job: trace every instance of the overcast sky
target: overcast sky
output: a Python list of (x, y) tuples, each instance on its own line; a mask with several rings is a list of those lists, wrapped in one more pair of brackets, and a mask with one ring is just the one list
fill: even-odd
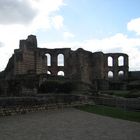
[(99, 51), (103, 51), (104, 53), (113, 52), (113, 53), (120, 52), (125, 53), (129, 55), (129, 70), (140, 70), (140, 7), (140, 0), (0, 0), (0, 64), (0, 71), (4, 69), (6, 66), (15, 49), (19, 48), (19, 39), (26, 39), (28, 35), (33, 34), (37, 36), (38, 42), (38, 47), (55, 48), (69, 47), (75, 50), (80, 47), (93, 52)]

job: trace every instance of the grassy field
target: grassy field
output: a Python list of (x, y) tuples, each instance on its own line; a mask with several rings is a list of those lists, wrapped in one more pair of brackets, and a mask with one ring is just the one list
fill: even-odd
[(140, 122), (140, 112), (126, 111), (125, 110), (113, 107), (110, 107), (98, 105), (84, 105), (86, 106), (76, 107), (76, 108), (80, 110), (85, 111), (92, 113), (103, 115), (105, 116), (109, 116), (115, 118), (119, 118), (121, 119), (133, 121)]

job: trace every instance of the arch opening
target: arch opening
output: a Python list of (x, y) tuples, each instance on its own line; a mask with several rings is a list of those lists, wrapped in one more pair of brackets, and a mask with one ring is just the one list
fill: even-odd
[(124, 74), (124, 71), (119, 71), (118, 74), (119, 78), (123, 78)]
[(47, 66), (51, 66), (51, 55), (48, 53), (44, 55), (48, 56), (47, 57)]
[(62, 54), (58, 54), (57, 59), (57, 65), (60, 66), (64, 66), (64, 55)]
[(113, 59), (110, 55), (108, 58), (108, 66), (111, 66), (112, 68), (113, 64)]
[(47, 74), (51, 75), (51, 72), (49, 71), (47, 71)]
[(113, 77), (113, 73), (114, 72), (110, 71), (108, 73), (108, 78), (112, 79)]
[(60, 71), (56, 74), (59, 76), (64, 76), (65, 75), (63, 71)]
[(118, 61), (118, 66), (123, 66), (124, 64), (124, 57), (123, 56), (119, 56)]

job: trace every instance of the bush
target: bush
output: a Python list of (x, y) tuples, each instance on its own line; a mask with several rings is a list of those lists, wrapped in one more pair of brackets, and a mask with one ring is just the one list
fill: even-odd
[(69, 81), (67, 82), (62, 83), (59, 85), (58, 92), (66, 93), (69, 93), (73, 91), (74, 89), (75, 91), (75, 86), (72, 82)]
[(56, 92), (58, 87), (59, 87), (59, 83), (56, 81), (45, 81), (39, 88), (39, 92), (44, 93), (49, 93)]
[(74, 89), (75, 91), (75, 85), (70, 81), (61, 82), (59, 81), (45, 81), (39, 88), (39, 92), (44, 93), (69, 93), (73, 91)]

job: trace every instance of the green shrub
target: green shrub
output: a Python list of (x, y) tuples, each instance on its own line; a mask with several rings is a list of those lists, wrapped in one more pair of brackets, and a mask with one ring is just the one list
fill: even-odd
[(73, 91), (74, 89), (75, 91), (75, 85), (70, 81), (61, 82), (59, 81), (45, 81), (39, 88), (39, 92), (44, 93), (69, 93)]
[(39, 88), (39, 92), (44, 93), (49, 93), (56, 92), (59, 85), (60, 84), (56, 81), (45, 81)]
[(75, 91), (75, 86), (72, 82), (68, 81), (60, 84), (58, 89), (59, 91), (60, 92), (65, 93), (69, 93), (73, 91), (74, 89)]

